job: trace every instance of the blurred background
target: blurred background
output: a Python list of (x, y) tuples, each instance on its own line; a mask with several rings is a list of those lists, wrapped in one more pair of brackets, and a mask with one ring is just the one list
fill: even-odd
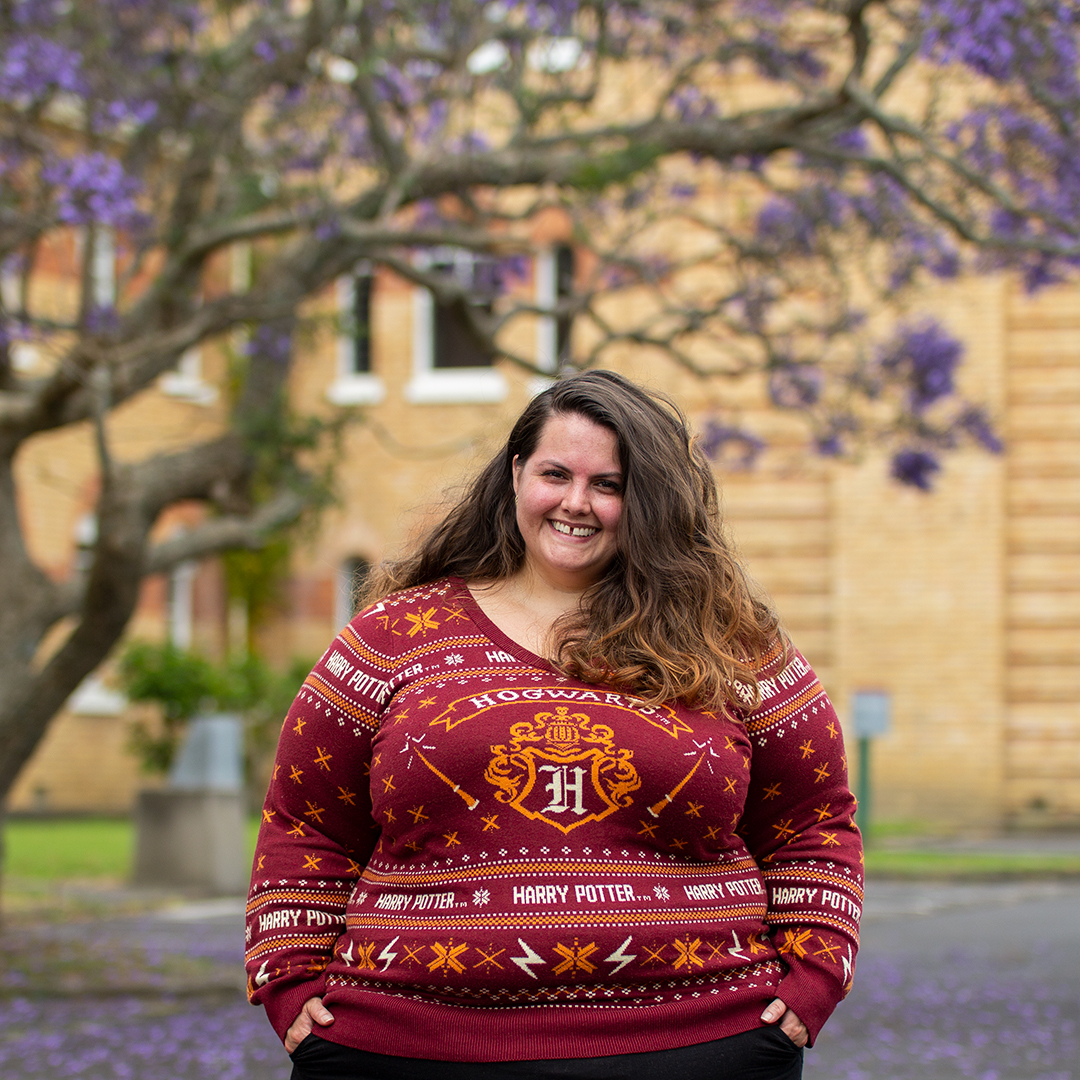
[(498, 446), (531, 394), (570, 370), (609, 367), (670, 395), (690, 417), (716, 469), (730, 536), (828, 690), (841, 717), (868, 850), (868, 996), (844, 1006), (816, 1053), (821, 1077), (1073, 1077), (1076, 1057), (1076, 982), (1053, 957), (1076, 956), (1080, 833), (1080, 246), (1080, 19), (1070, 4), (799, 2), (312, 0), (237, 2), (13, 0), (0, 8), (0, 783), (5, 805), (0, 1059), (5, 1076), (274, 1076), (282, 1057), (263, 1018), (239, 999), (239, 905), (278, 726), (304, 674), (353, 612), (366, 572), (424, 526)]

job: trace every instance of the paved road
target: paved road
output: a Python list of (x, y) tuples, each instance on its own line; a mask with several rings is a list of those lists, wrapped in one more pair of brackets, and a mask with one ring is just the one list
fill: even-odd
[(855, 987), (807, 1056), (806, 1080), (955, 1080), (964, 1076), (984, 1080), (1080, 1080), (1080, 882), (948, 885), (869, 882)]
[[(807, 1055), (806, 1080), (1080, 1080), (1080, 882), (967, 885), (870, 883), (855, 988)], [(67, 970), (69, 996), (62, 998), (19, 997), (18, 979), (34, 981), (33, 967), (3, 973), (4, 998), (0, 998), (0, 1075), (6, 1080), (43, 1080), (70, 1075), (95, 1080), (286, 1080), (290, 1068), (260, 1011), (247, 1006), (234, 981), (242, 937), (239, 900), (188, 905), (163, 915), (45, 928), (23, 957), (52, 950), (49, 971)], [(112, 976), (96, 960), (106, 955), (122, 958), (125, 950), (145, 956), (141, 977), (146, 993), (133, 995), (124, 988), (131, 969), (118, 963)], [(160, 957), (181, 954), (192, 964), (161, 976), (154, 965)], [(82, 992), (80, 981), (96, 965), (95, 981), (109, 983), (109, 994)], [(200, 983), (214, 993), (192, 994)]]

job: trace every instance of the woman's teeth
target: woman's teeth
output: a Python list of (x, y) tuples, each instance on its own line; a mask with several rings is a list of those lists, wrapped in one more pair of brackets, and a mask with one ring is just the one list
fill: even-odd
[(578, 537), (588, 537), (600, 531), (597, 527), (573, 527), (557, 521), (551, 521), (552, 527), (557, 531), (566, 535)]

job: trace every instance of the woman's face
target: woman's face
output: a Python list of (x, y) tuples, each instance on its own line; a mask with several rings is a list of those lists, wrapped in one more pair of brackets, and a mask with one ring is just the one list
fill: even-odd
[(584, 590), (599, 580), (617, 554), (617, 529), (622, 509), (623, 481), (615, 433), (579, 414), (556, 414), (546, 422), (533, 454), (527, 459), (514, 458), (513, 479), (517, 502), (517, 523), (526, 547), (526, 565), (550, 585), (574, 591)]

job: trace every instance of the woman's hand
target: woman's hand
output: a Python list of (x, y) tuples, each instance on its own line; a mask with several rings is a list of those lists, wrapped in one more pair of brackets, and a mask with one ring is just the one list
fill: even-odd
[(808, 1030), (795, 1013), (785, 1005), (781, 999), (775, 998), (763, 1012), (761, 1018), (766, 1024), (774, 1024), (779, 1020), (779, 1027), (797, 1047), (804, 1047), (808, 1041)]
[(284, 1043), (287, 1053), (292, 1054), (303, 1040), (313, 1031), (315, 1025), (328, 1026), (334, 1022), (334, 1016), (323, 1006), (321, 997), (312, 997), (305, 1002), (299, 1014), (286, 1033)]

